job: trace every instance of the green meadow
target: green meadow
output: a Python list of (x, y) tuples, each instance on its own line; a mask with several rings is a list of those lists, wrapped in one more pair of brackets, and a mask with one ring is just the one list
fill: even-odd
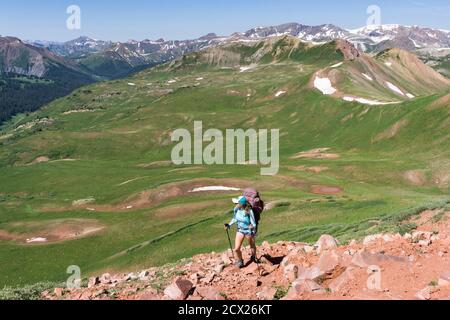
[[(47, 281), (63, 281), (69, 276), (65, 271), (70, 264), (80, 266), (83, 277), (105, 271), (117, 272), (134, 271), (187, 258), (197, 253), (224, 250), (229, 246), (222, 225), (231, 218), (232, 200), (239, 192), (189, 192), (191, 188), (200, 186), (257, 187), (272, 208), (264, 213), (258, 241), (270, 240), (314, 241), (323, 233), (330, 233), (346, 241), (374, 231), (387, 220), (391, 231), (406, 232), (400, 218), (424, 208), (448, 205), (450, 168), (449, 113), (448, 91), (440, 91), (394, 105), (372, 106), (346, 102), (323, 94), (310, 86), (314, 72), (343, 60), (331, 44), (312, 49), (303, 48), (282, 55), (286, 48), (277, 43), (249, 70), (242, 73), (237, 65), (247, 65), (260, 48), (237, 46), (229, 57), (201, 57), (201, 53), (190, 55), (174, 63), (146, 70), (126, 79), (103, 82), (84, 87), (32, 114), (17, 116), (1, 127), (0, 144), (0, 286), (15, 286)], [(193, 130), (194, 121), (202, 121), (205, 129), (280, 129), (280, 172), (274, 176), (261, 176), (259, 165), (190, 165), (176, 166), (170, 163), (172, 147), (171, 133), (178, 128)], [(317, 157), (298, 155), (317, 148), (328, 148)], [(27, 243), (27, 239), (47, 236), (47, 243)], [(279, 90), (287, 93), (276, 97)]]

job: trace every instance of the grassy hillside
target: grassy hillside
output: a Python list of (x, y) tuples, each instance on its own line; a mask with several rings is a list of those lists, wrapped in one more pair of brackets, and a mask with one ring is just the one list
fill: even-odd
[(446, 56), (437, 58), (438, 57), (427, 57), (426, 60), (428, 64), (432, 66), (435, 70), (448, 77), (450, 77), (450, 54)]
[[(260, 43), (233, 43), (186, 56), (178, 61), (141, 72), (127, 79), (105, 82), (85, 87), (52, 103), (34, 114), (17, 116), (3, 126), (0, 144), (0, 286), (65, 280), (68, 265), (80, 265), (83, 276), (104, 270), (129, 270), (174, 261), (198, 253), (227, 248), (227, 242), (221, 225), (230, 218), (232, 192), (191, 193), (192, 188), (204, 186), (244, 187), (254, 184), (273, 208), (264, 213), (259, 240), (315, 240), (318, 230), (352, 237), (357, 225), (370, 227), (394, 213), (450, 198), (449, 88), (432, 89), (420, 87), (416, 98), (385, 106), (369, 106), (324, 95), (310, 84), (316, 73), (340, 62), (344, 68), (357, 68), (358, 61), (349, 61), (335, 43), (311, 47), (289, 37)], [(193, 131), (193, 122), (201, 120), (206, 128), (280, 128), (281, 168), (277, 176), (260, 176), (260, 167), (251, 165), (219, 166), (175, 166), (170, 163), (171, 143), (169, 134), (180, 127)], [(47, 237), (48, 243), (27, 243), (27, 239)], [(409, 76), (404, 76), (402, 86), (413, 82)], [(318, 148), (326, 149), (306, 152)]]
[(103, 79), (114, 79), (124, 77), (131, 74), (150, 67), (155, 64), (146, 64), (137, 66), (133, 65), (128, 62), (117, 53), (113, 51), (107, 51), (105, 52), (97, 53), (82, 57), (77, 59), (78, 63), (87, 69), (91, 73)]
[(66, 95), (70, 93), (75, 89), (87, 84), (92, 84), (95, 80), (93, 76), (83, 68), (69, 60), (59, 57), (44, 49), (25, 44), (19, 39), (11, 37), (0, 37), (0, 123), (9, 119), (14, 115), (21, 113), (32, 112), (55, 99)]
[(70, 93), (75, 89), (80, 87), (86, 84), (93, 83), (94, 79), (88, 76), (60, 66), (56, 68), (51, 67), (45, 78), (40, 78), (33, 76), (26, 76), (14, 74), (0, 74), (0, 123), (9, 119), (14, 115), (21, 113), (32, 112), (44, 105), (58, 98), (66, 95)]

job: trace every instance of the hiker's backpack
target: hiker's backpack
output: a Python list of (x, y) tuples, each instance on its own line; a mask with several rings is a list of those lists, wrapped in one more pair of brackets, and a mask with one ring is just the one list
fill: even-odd
[(253, 212), (257, 223), (261, 220), (261, 215), (264, 210), (264, 202), (261, 198), (260, 193), (256, 190), (252, 188), (247, 188), (249, 189), (245, 189), (243, 195), (250, 204), (252, 207)]

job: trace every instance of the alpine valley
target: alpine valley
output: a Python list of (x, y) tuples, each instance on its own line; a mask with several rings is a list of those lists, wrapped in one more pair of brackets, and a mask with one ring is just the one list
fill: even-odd
[[(259, 282), (283, 281), (283, 290), (300, 288), (288, 282), (293, 264), (299, 272), (317, 266), (322, 245), (310, 247), (324, 234), (332, 235), (343, 244), (342, 250), (373, 248), (361, 242), (369, 234), (389, 234), (395, 240), (375, 253), (383, 262), (385, 252), (412, 263), (419, 259), (426, 265), (428, 252), (434, 264), (443, 267), (448, 261), (446, 221), (450, 207), (450, 86), (448, 57), (450, 44), (449, 31), (393, 25), (347, 30), (331, 25), (311, 27), (293, 23), (275, 27), (257, 28), (222, 38), (213, 34), (185, 41), (146, 40), (117, 43), (82, 38), (65, 43), (31, 42), (8, 37), (0, 39), (1, 105), (6, 120), (0, 128), (0, 286), (23, 288), (0, 290), (0, 297), (43, 298), (62, 298), (61, 283), (66, 280), (69, 265), (81, 268), (84, 291), (68, 291), (69, 298), (103, 298), (130, 297), (151, 289), (157, 297), (183, 291), (185, 299), (193, 286), (182, 278), (167, 289), (174, 278), (193, 274), (198, 287), (216, 285), (233, 298), (256, 298)], [(202, 121), (205, 128), (230, 129), (280, 129), (280, 169), (277, 175), (261, 176), (260, 166), (248, 161), (233, 165), (174, 165), (170, 159), (174, 144), (170, 136), (176, 129), (185, 128), (191, 132), (195, 121)], [(267, 254), (281, 256), (268, 279), (250, 270), (240, 293), (230, 283), (243, 276), (228, 265), (217, 268), (217, 253), (229, 248), (223, 226), (232, 217), (232, 199), (248, 186), (257, 187), (266, 202), (257, 240)], [(40, 92), (48, 85), (60, 97), (47, 96), (38, 104), (10, 109), (15, 98), (15, 87), (23, 99), (34, 90)], [(438, 268), (423, 268), (419, 283), (405, 283), (400, 295), (438, 281)], [(405, 242), (419, 227), (428, 228), (430, 242)], [(111, 274), (119, 275), (131, 291), (114, 289)], [(387, 270), (392, 283), (407, 274), (407, 268)], [(394, 284), (390, 291), (376, 291), (379, 299), (395, 292)], [(329, 282), (316, 280), (324, 294)], [(155, 266), (153, 275), (136, 273)], [(200, 263), (192, 256), (208, 253)], [(109, 286), (100, 288), (99, 274)]]
[(450, 54), (450, 33), (445, 30), (439, 30), (414, 26), (390, 25), (370, 26), (354, 30), (348, 30), (329, 24), (317, 26), (308, 26), (295, 23), (289, 23), (278, 26), (255, 28), (242, 33), (235, 33), (230, 36), (221, 36), (211, 33), (197, 39), (177, 41), (167, 41), (163, 39), (138, 41), (132, 40), (122, 43), (81, 37), (68, 42), (34, 41), (22, 41), (13, 37), (0, 37), (0, 58), (1, 90), (0, 121), (4, 121), (17, 113), (33, 111), (56, 98), (65, 95), (80, 86), (95, 81), (121, 78), (149, 67), (179, 58), (185, 54), (230, 41), (256, 41), (274, 36), (289, 35), (310, 43), (321, 43), (339, 39), (346, 39), (363, 52), (376, 54), (386, 49), (395, 48), (403, 49), (416, 53), (426, 63), (448, 77), (448, 62)]

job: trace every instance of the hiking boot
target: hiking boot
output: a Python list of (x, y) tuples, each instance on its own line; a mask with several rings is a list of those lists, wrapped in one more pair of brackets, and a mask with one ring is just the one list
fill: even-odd
[(242, 260), (238, 261), (235, 263), (235, 265), (236, 267), (240, 269), (242, 269), (244, 266), (244, 261)]

